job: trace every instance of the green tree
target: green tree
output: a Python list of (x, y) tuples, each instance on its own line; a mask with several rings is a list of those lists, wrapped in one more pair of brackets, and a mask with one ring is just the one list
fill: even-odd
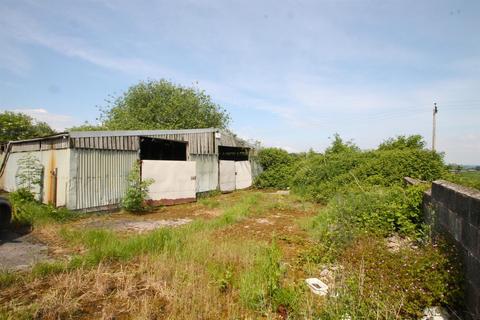
[(390, 138), (386, 140), (379, 145), (378, 150), (391, 150), (414, 149), (421, 150), (425, 148), (426, 144), (422, 136), (420, 135), (413, 135), (407, 136), (401, 135), (394, 138)]
[(166, 80), (157, 81), (143, 81), (131, 87), (122, 95), (114, 100), (103, 110), (100, 119), (107, 130), (170, 129), (201, 128), (213, 127), (226, 128), (230, 119), (228, 113), (211, 99), (205, 92), (193, 87), (186, 87), (174, 84)]
[(95, 125), (90, 123), (87, 121), (85, 121), (82, 125), (76, 126), (66, 129), (68, 131), (96, 131), (105, 130), (107, 129), (100, 125)]
[(26, 114), (8, 111), (0, 112), (0, 142), (5, 142), (24, 139), (34, 138), (53, 134), (55, 132), (47, 123), (34, 120), (34, 119)]
[(325, 154), (327, 155), (331, 154), (335, 154), (347, 152), (356, 152), (360, 151), (359, 147), (354, 144), (353, 141), (344, 141), (337, 132), (333, 137), (333, 140), (330, 147), (329, 147), (325, 150)]

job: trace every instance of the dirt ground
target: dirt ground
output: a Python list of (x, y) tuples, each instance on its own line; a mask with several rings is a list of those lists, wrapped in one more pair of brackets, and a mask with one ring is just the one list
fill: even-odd
[[(121, 212), (106, 214), (93, 214), (74, 222), (67, 224), (67, 226), (80, 229), (87, 228), (94, 228), (125, 232), (142, 233), (151, 231), (158, 228), (168, 228), (177, 227), (191, 222), (197, 219), (212, 219), (222, 214), (224, 208), (220, 207), (210, 208), (199, 201), (194, 203), (163, 207), (147, 214), (135, 215)], [(269, 212), (264, 215), (248, 218), (219, 231), (217, 236), (221, 238), (250, 239), (268, 242), (275, 238), (280, 246), (286, 259), (294, 259), (300, 249), (307, 245), (305, 234), (294, 221), (306, 216), (315, 214), (314, 210), (305, 212), (301, 210), (276, 210), (273, 214)], [(67, 256), (71, 253), (64, 249), (61, 242), (57, 236), (56, 227), (42, 228), (26, 234), (4, 230), (0, 231), (0, 270), (8, 271), (27, 270), (36, 263), (63, 256)], [(218, 203), (234, 201), (241, 196), (237, 193), (217, 195), (215, 199)], [(281, 193), (266, 193), (270, 198), (279, 199), (288, 195)]]

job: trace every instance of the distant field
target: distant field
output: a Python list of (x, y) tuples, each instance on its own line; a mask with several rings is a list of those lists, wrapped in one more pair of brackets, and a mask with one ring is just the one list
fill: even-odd
[(480, 190), (480, 171), (472, 171), (470, 172), (463, 172), (454, 174), (454, 182), (463, 185), (470, 187), (472, 187)]

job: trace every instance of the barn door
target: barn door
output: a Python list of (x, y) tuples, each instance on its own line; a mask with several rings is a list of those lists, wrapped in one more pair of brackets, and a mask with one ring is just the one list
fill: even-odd
[(220, 190), (223, 192), (234, 191), (236, 187), (236, 180), (235, 173), (236, 175), (235, 161), (224, 160), (220, 160), (219, 170), (220, 176), (219, 182), (220, 186)]
[(196, 197), (196, 165), (195, 161), (178, 161), (156, 160), (142, 160), (142, 180), (153, 179), (153, 183), (149, 188), (149, 199), (155, 204), (174, 204), (195, 201)]
[(252, 173), (251, 166), (249, 161), (236, 161), (235, 163), (236, 177), (235, 188), (238, 189), (244, 189), (250, 187), (252, 184)]

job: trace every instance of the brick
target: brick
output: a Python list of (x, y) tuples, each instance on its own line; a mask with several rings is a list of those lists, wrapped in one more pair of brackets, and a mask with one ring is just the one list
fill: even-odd
[(467, 281), (471, 283), (477, 290), (480, 290), (480, 260), (475, 258), (472, 254), (467, 254), (466, 259), (466, 277)]
[(437, 219), (441, 226), (446, 226), (448, 225), (448, 217), (449, 217), (447, 208), (441, 204), (439, 204), (436, 208), (437, 213), (438, 211)]
[(476, 316), (478, 313), (479, 293), (478, 289), (470, 282), (467, 282), (465, 288), (465, 306), (467, 310), (466, 314), (465, 315), (465, 319), (480, 319)]
[(455, 197), (456, 195), (455, 204), (455, 210), (459, 216), (460, 215), (463, 219), (464, 218), (468, 219), (469, 215), (470, 209), (471, 198), (459, 192), (456, 192)]
[(444, 198), (444, 192), (445, 188), (435, 182), (433, 183), (432, 184), (432, 191), (431, 193), (432, 199), (439, 201), (439, 200)]
[(480, 258), (480, 229), (477, 229), (477, 249), (475, 257), (476, 256), (479, 260)]
[(445, 198), (447, 206), (450, 210), (455, 211), (456, 209), (456, 198), (457, 194), (455, 190), (446, 188), (448, 189), (445, 189)]
[(471, 224), (477, 227), (480, 227), (480, 199), (478, 198), (472, 198), (471, 197), (470, 202), (469, 219)]
[(462, 239), (462, 233), (463, 219), (459, 217), (453, 212), (452, 212), (454, 219), (453, 232), (454, 230), (454, 236), (457, 242), (460, 242), (461, 245)]
[(478, 258), (478, 229), (473, 226), (465, 219), (463, 220), (462, 229), (462, 242), (465, 248), (473, 255)]

